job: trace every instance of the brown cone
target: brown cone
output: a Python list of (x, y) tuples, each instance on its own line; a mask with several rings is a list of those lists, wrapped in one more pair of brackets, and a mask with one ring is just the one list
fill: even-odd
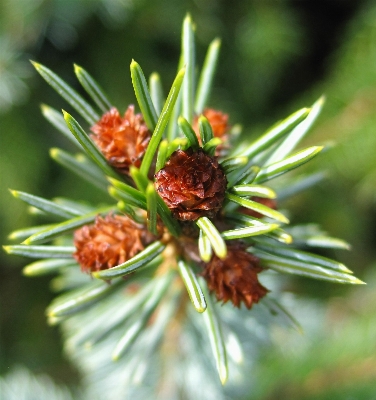
[(102, 116), (101, 120), (90, 129), (94, 134), (91, 136), (110, 164), (124, 174), (128, 174), (130, 165), (139, 167), (150, 139), (151, 135), (141, 115), (134, 113), (134, 106), (130, 105), (122, 118), (116, 108), (113, 108)]
[(74, 236), (74, 244), (76, 248), (74, 256), (80, 265), (82, 270), (86, 272), (92, 272), (100, 270), (108, 269), (123, 263), (131, 258), (144, 249), (144, 247), (152, 241), (154, 237), (142, 226), (125, 216), (114, 215), (108, 215), (104, 218), (98, 215), (94, 225), (87, 225), (75, 231)]
[[(212, 128), (214, 137), (222, 138), (229, 131), (228, 118), (228, 114), (223, 113), (220, 111), (210, 108), (208, 108), (203, 111), (202, 115), (204, 115), (208, 120)], [(193, 126), (196, 133), (199, 138), (198, 117), (196, 117)]]
[(215, 256), (206, 265), (203, 275), (208, 284), (208, 288), (215, 293), (216, 297), (220, 301), (226, 302), (230, 300), (236, 307), (240, 307), (241, 301), (249, 309), (263, 297), (267, 294), (268, 290), (258, 282), (258, 274), (263, 270), (260, 266), (258, 258), (246, 252), (244, 246), (237, 244), (233, 244), (228, 247), (228, 253), (226, 258), (222, 260)]
[(177, 219), (185, 221), (195, 220), (203, 216), (212, 217), (218, 212), (222, 205), (225, 195), (227, 180), (217, 161), (216, 157), (212, 157), (206, 154), (201, 150), (194, 152), (190, 148), (186, 151), (180, 150), (175, 151), (165, 165), (155, 176), (155, 183), (156, 189), (161, 197), (165, 202)]

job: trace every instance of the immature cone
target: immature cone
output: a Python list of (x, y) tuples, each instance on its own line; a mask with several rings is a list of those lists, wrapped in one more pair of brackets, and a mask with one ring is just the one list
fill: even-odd
[[(228, 119), (228, 114), (222, 113), (221, 111), (210, 108), (208, 108), (203, 111), (202, 115), (204, 115), (208, 120), (212, 128), (214, 137), (222, 138), (229, 130)], [(194, 121), (194, 130), (199, 137), (198, 117)]]
[(141, 115), (134, 113), (134, 106), (130, 105), (122, 118), (117, 109), (113, 108), (102, 116), (99, 122), (92, 126), (91, 131), (95, 134), (91, 136), (110, 164), (124, 174), (128, 174), (130, 165), (139, 167), (150, 139), (151, 135)]
[(240, 307), (241, 302), (244, 302), (245, 306), (249, 309), (263, 297), (267, 294), (268, 290), (258, 282), (258, 275), (263, 269), (260, 267), (258, 258), (246, 252), (244, 246), (237, 244), (233, 244), (228, 247), (228, 252), (227, 256), (223, 261), (215, 255), (206, 266), (203, 275), (208, 284), (208, 288), (215, 293), (218, 301), (227, 302), (229, 299), (236, 307)]
[(136, 223), (126, 216), (112, 215), (108, 215), (104, 218), (98, 215), (94, 225), (87, 225), (75, 231), (74, 236), (74, 244), (76, 248), (74, 256), (80, 265), (82, 270), (86, 272), (92, 272), (100, 270), (108, 269), (123, 263), (131, 258), (144, 249), (147, 244), (151, 243), (154, 238), (145, 228), (144, 226)]
[(206, 154), (201, 150), (194, 152), (191, 148), (186, 151), (180, 150), (175, 151), (165, 165), (155, 176), (155, 183), (156, 189), (169, 208), (177, 219), (185, 221), (195, 220), (203, 216), (212, 217), (218, 212), (222, 205), (225, 195), (227, 180), (217, 161), (216, 157), (212, 157)]

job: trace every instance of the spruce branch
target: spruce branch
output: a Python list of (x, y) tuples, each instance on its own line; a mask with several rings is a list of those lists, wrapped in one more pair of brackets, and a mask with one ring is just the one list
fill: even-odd
[[(302, 108), (276, 124), (254, 141), (238, 144), (239, 126), (230, 126), (230, 116), (208, 106), (221, 43), (217, 38), (210, 45), (196, 85), (195, 25), (188, 14), (182, 25), (181, 54), (176, 75), (166, 98), (163, 94), (161, 76), (155, 72), (150, 76), (149, 85), (139, 64), (133, 60), (130, 66), (131, 78), (140, 114), (135, 114), (135, 105), (129, 105), (123, 117), (93, 77), (82, 66), (74, 65), (76, 77), (91, 99), (93, 106), (52, 71), (38, 63), (33, 63), (39, 73), (86, 122), (82, 127), (73, 115), (42, 105), (42, 114), (59, 131), (80, 149), (76, 156), (58, 148), (51, 149), (51, 157), (61, 165), (92, 184), (105, 201), (101, 206), (80, 203), (67, 198), (50, 200), (12, 189), (11, 194), (47, 217), (58, 221), (14, 231), (8, 238), (23, 243), (3, 246), (7, 253), (38, 259), (24, 267), (25, 276), (56, 275), (51, 286), (64, 292), (55, 298), (46, 311), (50, 324), (60, 324), (64, 332), (66, 351), (98, 384), (113, 375), (115, 384), (106, 386), (111, 393), (120, 393), (128, 398), (140, 392), (142, 381), (158, 399), (158, 390), (171, 383), (180, 390), (184, 387), (173, 373), (177, 364), (180, 375), (189, 377), (190, 368), (194, 368), (221, 393), (221, 385), (231, 384), (232, 373), (247, 358), (241, 342), (249, 335), (250, 318), (254, 318), (269, 332), (273, 321), (280, 319), (300, 331), (299, 323), (279, 301), (281, 296), (277, 288), (282, 276), (295, 275), (336, 283), (363, 284), (344, 264), (309, 251), (318, 247), (348, 250), (349, 245), (340, 239), (333, 238), (314, 224), (292, 225), (294, 210), (280, 209), (283, 200), (312, 186), (325, 177), (321, 171), (308, 174), (299, 173), (304, 165), (320, 154), (324, 147), (316, 146), (295, 150), (319, 115), (324, 102), (322, 97), (309, 108)], [(258, 279), (260, 274), (266, 277), (265, 284)], [(228, 303), (218, 308), (218, 302)]]

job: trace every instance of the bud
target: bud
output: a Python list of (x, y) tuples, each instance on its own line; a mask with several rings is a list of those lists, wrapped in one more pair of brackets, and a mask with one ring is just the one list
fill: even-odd
[(157, 191), (177, 219), (185, 221), (190, 221), (195, 220), (203, 216), (214, 217), (221, 207), (224, 199), (227, 182), (226, 176), (220, 167), (216, 157), (209, 156), (200, 149), (194, 153), (192, 149), (185, 150), (187, 151), (179, 150), (175, 151), (165, 165), (155, 176), (156, 181), (155, 184)]
[(134, 106), (130, 105), (122, 118), (116, 108), (111, 108), (111, 110), (104, 114), (98, 123), (91, 127), (91, 131), (95, 134), (91, 136), (109, 163), (109, 164), (118, 169), (122, 174), (129, 174), (129, 167), (132, 165), (139, 167), (150, 139), (151, 135), (141, 115), (142, 114), (134, 114)]
[(236, 307), (240, 307), (241, 301), (249, 309), (263, 297), (267, 294), (268, 290), (258, 282), (258, 274), (263, 270), (259, 263), (259, 259), (253, 255), (245, 251), (245, 247), (239, 243), (228, 245), (228, 251), (227, 256), (223, 261), (215, 255), (206, 266), (203, 275), (208, 284), (208, 288), (215, 293), (218, 301), (227, 302), (229, 299)]

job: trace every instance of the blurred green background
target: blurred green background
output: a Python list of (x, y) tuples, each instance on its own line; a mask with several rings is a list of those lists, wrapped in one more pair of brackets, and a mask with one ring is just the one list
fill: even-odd
[[(128, 67), (132, 58), (139, 62), (147, 76), (155, 70), (161, 73), (166, 92), (174, 76), (179, 55), (181, 22), (188, 10), (197, 25), (198, 58), (201, 63), (207, 46), (214, 37), (222, 37), (221, 56), (210, 105), (229, 113), (231, 124), (242, 123), (245, 137), (259, 134), (271, 124), (299, 108), (310, 105), (323, 93), (327, 97), (326, 106), (305, 144), (329, 144), (334, 146), (314, 162), (313, 168), (323, 167), (329, 173), (327, 181), (290, 201), (294, 223), (317, 221), (332, 235), (352, 243), (352, 252), (334, 254), (362, 279), (368, 282), (368, 286), (355, 289), (301, 279), (292, 280), (288, 289), (302, 302), (292, 313), (301, 318), (307, 334), (298, 338), (294, 332), (275, 330), (277, 347), (264, 349), (255, 369), (256, 388), (246, 399), (376, 399), (376, 320), (374, 291), (376, 258), (376, 189), (376, 3), (371, 0), (303, 1), (252, 0), (235, 2), (222, 0), (0, 0), (0, 206), (0, 243), (9, 243), (7, 236), (10, 231), (40, 222), (40, 218), (27, 214), (25, 205), (11, 197), (7, 188), (17, 189), (48, 198), (63, 196), (101, 202), (90, 186), (80, 182), (53, 162), (48, 155), (49, 148), (58, 146), (70, 150), (70, 145), (40, 115), (40, 104), (45, 103), (59, 109), (67, 106), (33, 70), (28, 60), (35, 60), (47, 66), (80, 91), (73, 72), (73, 63), (83, 66), (97, 79), (121, 111), (135, 101)], [(10, 257), (1, 252), (0, 257), (0, 375), (4, 375), (16, 365), (22, 365), (37, 373), (47, 373), (59, 384), (76, 385), (80, 380), (74, 366), (63, 358), (58, 330), (47, 326), (43, 311), (54, 296), (48, 289), (51, 278), (24, 278), (20, 272), (25, 261), (18, 257)]]

